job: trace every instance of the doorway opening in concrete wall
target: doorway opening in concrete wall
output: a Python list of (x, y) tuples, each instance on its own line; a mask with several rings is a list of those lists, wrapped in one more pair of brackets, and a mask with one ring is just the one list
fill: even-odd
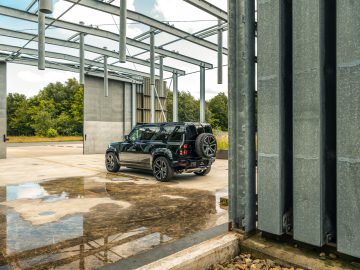
[(78, 155), (83, 154), (83, 87), (78, 82), (76, 73), (48, 69), (44, 71), (40, 71), (35, 67), (18, 64), (8, 63), (1, 63), (1, 69), (2, 77), (4, 78), (1, 90), (3, 98), (1, 101), (4, 113), (5, 124), (2, 129), (2, 158), (22, 158), (47, 156)]

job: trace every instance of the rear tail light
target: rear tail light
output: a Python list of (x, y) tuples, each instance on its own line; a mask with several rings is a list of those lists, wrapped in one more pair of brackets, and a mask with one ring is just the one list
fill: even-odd
[(189, 151), (188, 153), (188, 144), (183, 144), (180, 148), (180, 155), (183, 156), (188, 155)]

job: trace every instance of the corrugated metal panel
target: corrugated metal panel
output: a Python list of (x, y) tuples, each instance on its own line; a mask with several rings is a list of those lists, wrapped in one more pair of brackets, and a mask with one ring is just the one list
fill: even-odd
[(360, 1), (338, 0), (337, 3), (337, 216), (337, 245), (340, 252), (353, 256), (360, 257)]

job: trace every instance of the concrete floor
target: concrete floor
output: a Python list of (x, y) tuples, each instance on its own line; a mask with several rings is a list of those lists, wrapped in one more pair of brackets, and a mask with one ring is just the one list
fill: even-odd
[(0, 224), (0, 266), (8, 265), (12, 268), (29, 268), (92, 269), (117, 261), (208, 228), (227, 222), (228, 217), (227, 212), (219, 207), (219, 197), (227, 194), (227, 160), (217, 160), (209, 176), (201, 177), (191, 174), (177, 175), (170, 183), (160, 183), (154, 180), (151, 174), (123, 168), (118, 174), (107, 173), (104, 164), (104, 155), (81, 155), (82, 149), (80, 144), (66, 144), (15, 145), (8, 148), (8, 159), (0, 161)]

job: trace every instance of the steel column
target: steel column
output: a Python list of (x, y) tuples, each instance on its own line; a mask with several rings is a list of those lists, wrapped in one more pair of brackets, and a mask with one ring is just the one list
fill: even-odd
[(229, 84), (229, 178), (230, 220), (235, 228), (244, 229), (245, 232), (250, 232), (256, 229), (256, 202), (255, 179), (255, 119), (254, 106), (255, 82), (254, 67), (255, 53), (254, 49), (255, 39), (255, 23), (254, 16), (255, 12), (254, 1), (250, 0), (229, 0), (228, 5), (229, 27), (228, 39), (229, 51), (229, 64), (228, 68)]
[(40, 11), (45, 14), (51, 14), (53, 10), (53, 0), (39, 0), (39, 11)]
[(163, 71), (163, 56), (160, 56), (159, 59), (159, 75), (160, 87), (159, 91), (158, 96), (164, 96), (164, 83), (163, 78), (164, 80), (163, 74), (164, 76)]
[(6, 146), (7, 124), (7, 108), (6, 110), (7, 102), (7, 98), (6, 100), (7, 94), (7, 66), (6, 62), (0, 62), (0, 159), (5, 159), (7, 150), (6, 151)]
[(38, 69), (41, 70), (45, 70), (45, 14), (39, 10), (38, 11)]
[(173, 73), (173, 122), (177, 122), (179, 121), (178, 116), (178, 75), (177, 73)]
[(293, 2), (293, 134), (293, 165), (294, 239), (300, 241), (317, 246), (323, 246), (335, 234), (335, 214), (336, 210), (335, 191), (335, 177), (336, 173), (335, 154), (335, 108), (336, 84), (335, 65), (336, 53), (334, 49), (336, 42), (335, 38), (336, 30), (334, 25), (335, 21), (334, 6), (335, 0), (315, 0), (311, 1), (297, 0)]
[(337, 90), (337, 183), (337, 248), (339, 252), (360, 258), (360, 213), (359, 209), (360, 203), (360, 129), (360, 40), (360, 1), (337, 0)]
[[(81, 85), (84, 85), (85, 79), (85, 50), (84, 33), (80, 33), (80, 41), (79, 39), (80, 45), (79, 50), (80, 66), (80, 70), (79, 81)], [(80, 22), (80, 25), (84, 25), (84, 22)]]
[(151, 31), (150, 36), (150, 83), (151, 99), (150, 103), (151, 107), (151, 123), (155, 123), (155, 117), (156, 119), (155, 112), (155, 46), (154, 31)]
[(127, 20), (126, 18), (127, 14), (127, 7), (126, 0), (121, 0), (120, 3), (120, 27), (119, 50), (119, 60), (121, 63), (125, 63), (126, 61), (126, 40)]
[[(106, 56), (105, 55), (103, 59), (104, 63), (104, 96), (107, 97), (109, 96), (108, 78), (108, 57)], [(106, 49), (105, 47), (104, 49)]]
[(292, 91), (292, 13), (291, 0), (258, 1), (258, 110), (258, 229), (272, 234), (279, 235), (291, 231), (292, 222), (291, 218), (292, 204)]
[(206, 112), (205, 114), (206, 109), (205, 92), (205, 67), (201, 66), (200, 67), (200, 122), (202, 123), (206, 122)]
[(131, 98), (132, 104), (131, 108), (132, 118), (131, 116), (132, 122), (132, 127), (135, 127), (137, 123), (137, 84), (133, 83), (132, 84), (132, 100)]
[(222, 21), (220, 20), (218, 20), (218, 30), (217, 28), (218, 34), (218, 66), (217, 70), (218, 78), (218, 84), (222, 84), (223, 82), (223, 40), (222, 25)]

